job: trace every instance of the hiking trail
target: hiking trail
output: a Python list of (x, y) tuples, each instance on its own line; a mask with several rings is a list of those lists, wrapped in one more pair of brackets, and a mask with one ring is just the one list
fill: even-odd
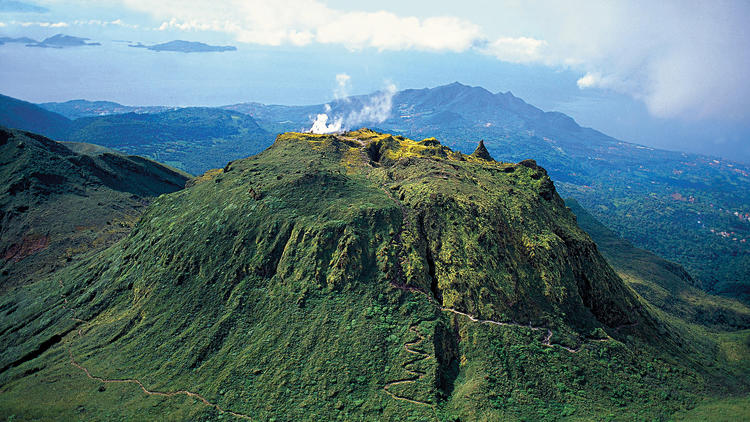
[(411, 348), (421, 344), (425, 339), (415, 324), (409, 327), (409, 331), (416, 335), (417, 339), (405, 343), (403, 347), (407, 352), (417, 356), (400, 365), (412, 376), (405, 378), (388, 382), (384, 385), (383, 390), (394, 399), (405, 401), (416, 404), (432, 407), (433, 405), (429, 402), (417, 400), (402, 396), (389, 391), (390, 387), (401, 384), (412, 383), (417, 381), (427, 375), (423, 370), (408, 368), (418, 362), (433, 358), (433, 356), (422, 351)]
[[(87, 368), (75, 360), (72, 349), (72, 340), (67, 345), (71, 365), (84, 372), (88, 378), (102, 383), (123, 384), (135, 384), (147, 395), (151, 396), (168, 397), (173, 397), (181, 395), (193, 398), (197, 400), (204, 405), (212, 408), (223, 414), (227, 414), (241, 419), (252, 420), (252, 418), (248, 415), (226, 409), (208, 400), (203, 396), (192, 391), (182, 389), (168, 392), (148, 389), (142, 382), (137, 379), (125, 378), (120, 379), (116, 378), (105, 378), (93, 375)], [(65, 295), (61, 294), (63, 301), (62, 308), (67, 310), (74, 314), (76, 311), (68, 306), (68, 301)], [(87, 324), (90, 322), (71, 316), (71, 320), (81, 324)], [(83, 337), (83, 328), (79, 327), (77, 331), (79, 339)], [(64, 288), (62, 281), (58, 278), (59, 287)]]

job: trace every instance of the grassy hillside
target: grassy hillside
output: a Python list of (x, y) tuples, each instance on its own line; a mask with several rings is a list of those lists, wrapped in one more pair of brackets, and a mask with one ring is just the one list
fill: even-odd
[[(192, 181), (189, 188), (154, 200), (129, 236), (91, 259), (67, 267), (49, 277), (0, 297), (0, 341), (8, 346), (0, 358), (0, 415), (21, 420), (48, 418), (84, 420), (118, 419), (385, 420), (517, 420), (668, 419), (676, 412), (694, 410), (704, 397), (722, 398), (748, 389), (746, 367), (725, 365), (704, 349), (718, 345), (712, 337), (695, 346), (676, 323), (665, 318), (627, 286), (608, 265), (557, 194), (546, 172), (531, 160), (511, 165), (453, 152), (432, 138), (419, 142), (365, 130), (338, 135), (284, 134), (263, 154), (233, 162)], [(726, 339), (742, 362), (748, 355), (741, 342)]]
[(178, 190), (184, 186), (187, 176), (154, 162), (135, 156), (127, 156), (92, 145), (67, 144), (81, 154), (61, 144), (32, 133), (0, 128), (0, 184), (3, 188), (0, 194), (0, 290), (38, 279), (76, 259), (81, 255), (104, 249), (127, 234), (152, 197)]

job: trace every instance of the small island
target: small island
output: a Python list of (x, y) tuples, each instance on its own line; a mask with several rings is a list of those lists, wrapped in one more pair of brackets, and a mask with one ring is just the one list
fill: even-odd
[(169, 42), (148, 46), (140, 43), (133, 45), (129, 45), (130, 47), (139, 48), (143, 48), (154, 51), (167, 51), (188, 53), (203, 52), (214, 52), (235, 51), (238, 49), (233, 46), (216, 46), (210, 45), (200, 42), (195, 42), (180, 40), (175, 40)]
[(20, 37), (16, 38), (8, 37), (0, 37), (0, 44), (5, 43), (22, 43), (26, 44), (35, 43), (39, 43), (35, 40), (27, 37)]
[(101, 44), (97, 42), (88, 42), (90, 39), (61, 34), (57, 34), (47, 38), (40, 42), (33, 42), (25, 45), (28, 47), (55, 48), (77, 47), (82, 46), (100, 46)]

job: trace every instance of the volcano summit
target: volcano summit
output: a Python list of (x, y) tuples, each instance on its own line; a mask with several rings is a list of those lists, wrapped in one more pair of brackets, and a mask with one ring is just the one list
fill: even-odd
[[(54, 413), (65, 418), (215, 419), (229, 417), (257, 420), (341, 419), (348, 420), (485, 420), (579, 416), (585, 419), (607, 412), (623, 418), (664, 417), (692, 405), (705, 385), (718, 377), (698, 368), (699, 354), (620, 279), (559, 197), (545, 170), (529, 159), (516, 164), (496, 162), (483, 147), (471, 156), (452, 151), (433, 138), (417, 141), (364, 129), (332, 135), (286, 133), (261, 154), (234, 162), (189, 181), (187, 189), (156, 198), (127, 237), (97, 255), (1, 297), (0, 340), (6, 346), (0, 361), (0, 413), (20, 412), (39, 419)], [(30, 392), (40, 399), (65, 396), (44, 407), (18, 409)]]

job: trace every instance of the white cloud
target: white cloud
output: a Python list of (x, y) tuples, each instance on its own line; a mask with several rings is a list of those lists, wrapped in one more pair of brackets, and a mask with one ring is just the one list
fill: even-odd
[(526, 37), (511, 38), (509, 37), (501, 37), (485, 46), (482, 50), (485, 53), (496, 57), (501, 60), (516, 63), (525, 63), (543, 61), (545, 57), (542, 50), (547, 46), (547, 41)]
[(190, 30), (204, 31), (208, 31), (210, 30), (217, 31), (228, 30), (226, 26), (230, 22), (225, 22), (223, 27), (214, 22), (212, 23), (202, 22), (198, 20), (184, 21), (179, 21), (173, 18), (171, 20), (162, 22), (160, 26), (154, 29), (160, 31), (173, 30), (192, 31)]
[[(60, 28), (66, 28), (72, 26), (92, 26), (103, 27), (114, 26), (132, 29), (138, 29), (139, 25), (125, 23), (121, 19), (117, 19), (110, 21), (104, 21), (96, 19), (91, 19), (89, 20), (76, 20), (69, 22), (60, 21), (56, 22), (34, 21), (13, 21), (7, 22), (8, 25), (24, 27)], [(0, 26), (6, 26), (6, 23), (0, 22)]]
[(133, 24), (129, 24), (124, 22), (120, 19), (116, 19), (111, 21), (104, 21), (96, 19), (92, 19), (88, 20), (76, 20), (70, 23), (73, 25), (80, 26), (95, 26), (104, 27), (113, 26), (126, 28), (133, 29), (138, 29), (140, 25)]
[(469, 49), (481, 36), (479, 26), (465, 20), (450, 16), (421, 18), (400, 16), (387, 11), (367, 12), (332, 9), (317, 0), (281, 0), (270, 2), (263, 0), (223, 0), (220, 5), (197, 0), (164, 0), (157, 2), (149, 0), (121, 0), (127, 7), (149, 14), (162, 23), (156, 28), (163, 31), (171, 29), (226, 32), (240, 42), (274, 46), (289, 44), (301, 46), (314, 42), (343, 45), (350, 49), (374, 48), (380, 50), (399, 50), (408, 49), (461, 52)]
[(414, 17), (400, 17), (392, 13), (382, 11), (373, 13), (359, 12), (332, 12), (330, 18), (320, 21), (315, 27), (316, 41), (328, 44), (341, 44), (351, 49), (374, 48), (381, 50), (404, 50), (408, 49), (425, 50), (464, 51), (471, 47), (480, 34), (479, 27), (469, 22), (451, 17), (434, 17), (422, 19)]
[[(483, 28), (467, 19), (455, 16), (404, 16), (388, 11), (336, 10), (320, 0), (159, 0), (76, 0), (83, 5), (114, 3), (151, 16), (161, 31), (213, 31), (227, 34), (239, 42), (272, 46), (287, 45), (304, 46), (314, 43), (342, 45), (349, 49), (407, 50), (463, 52), (472, 50), (514, 63), (529, 63), (572, 69), (584, 75), (577, 81), (580, 89), (609, 89), (641, 99), (656, 116), (748, 116), (750, 108), (750, 85), (746, 74), (750, 67), (750, 40), (746, 29), (750, 16), (750, 4), (745, 0), (713, 2), (686, 0), (595, 2), (584, 0), (570, 0), (563, 2), (506, 0), (492, 7), (483, 7), (466, 0), (465, 10), (482, 10), (492, 14), (491, 25)], [(73, 0), (47, 0), (51, 2), (68, 3)]]
[(601, 82), (601, 74), (588, 72), (585, 75), (577, 80), (577, 86), (582, 89), (600, 86)]
[(23, 27), (30, 27), (34, 26), (48, 28), (61, 28), (70, 26), (67, 22), (45, 22), (23, 21), (11, 21), (10, 24), (13, 25), (17, 25)]
[(741, 1), (709, 2), (685, 2), (671, 1), (642, 3), (637, 1), (620, 3), (597, 3), (598, 7), (591, 11), (579, 4), (569, 4), (546, 11), (547, 16), (557, 16), (545, 34), (550, 43), (547, 60), (574, 63), (571, 67), (586, 73), (577, 81), (580, 89), (607, 89), (626, 94), (643, 101), (652, 114), (659, 117), (714, 117), (742, 119), (747, 117), (750, 106), (750, 84), (747, 80), (747, 71), (750, 67), (750, 39), (746, 34), (746, 23), (750, 18), (750, 4)]

